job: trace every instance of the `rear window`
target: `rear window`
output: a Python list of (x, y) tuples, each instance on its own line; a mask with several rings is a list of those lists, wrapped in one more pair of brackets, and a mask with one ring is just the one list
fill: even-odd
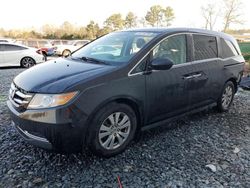
[(233, 44), (228, 40), (224, 39), (221, 38), (221, 44), (222, 58), (227, 58), (239, 55)]
[(216, 37), (211, 36), (199, 35), (193, 35), (194, 45), (194, 52), (195, 60), (200, 60), (213, 58), (217, 58), (218, 56), (218, 51)]

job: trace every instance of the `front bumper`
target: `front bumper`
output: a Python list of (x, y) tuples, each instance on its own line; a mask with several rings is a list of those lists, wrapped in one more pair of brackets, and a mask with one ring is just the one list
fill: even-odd
[[(74, 116), (74, 109), (68, 107), (58, 109), (42, 110), (27, 110), (23, 112), (19, 112), (12, 104), (11, 101), (7, 101), (7, 105), (9, 109), (12, 121), (18, 132), (27, 142), (31, 144), (45, 149), (52, 150), (59, 152), (76, 152), (81, 151), (85, 140), (85, 133), (87, 130), (86, 126), (86, 121), (87, 117), (81, 114), (76, 114)], [(77, 118), (81, 115), (81, 118)]]
[(51, 143), (45, 138), (34, 135), (29, 133), (28, 131), (24, 130), (14, 123), (14, 121), (12, 121), (12, 125), (16, 128), (17, 132), (27, 141), (25, 142), (31, 143), (29, 144), (34, 145), (45, 149), (52, 150), (53, 148)]

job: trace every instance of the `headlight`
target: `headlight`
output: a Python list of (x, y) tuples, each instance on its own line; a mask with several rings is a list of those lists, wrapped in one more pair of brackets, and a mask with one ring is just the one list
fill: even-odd
[(57, 94), (35, 94), (34, 96), (30, 102), (28, 106), (28, 109), (35, 109), (46, 108), (59, 106), (63, 105), (67, 103), (75, 97), (78, 92), (69, 92), (71, 93)]

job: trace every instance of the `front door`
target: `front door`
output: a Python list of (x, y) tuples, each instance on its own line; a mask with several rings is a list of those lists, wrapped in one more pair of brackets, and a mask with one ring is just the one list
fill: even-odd
[(173, 67), (168, 70), (164, 70), (156, 71), (153, 70), (151, 74), (146, 75), (146, 98), (147, 96), (146, 105), (147, 113), (146, 118), (147, 118), (146, 122), (149, 124), (184, 112), (188, 107), (190, 103), (189, 98), (189, 80), (184, 78), (193, 72), (192, 64), (188, 62), (187, 53), (187, 36), (184, 34), (181, 34), (168, 37), (158, 44), (151, 53), (151, 63), (155, 58), (160, 58), (162, 59), (167, 58), (173, 61), (174, 64)]

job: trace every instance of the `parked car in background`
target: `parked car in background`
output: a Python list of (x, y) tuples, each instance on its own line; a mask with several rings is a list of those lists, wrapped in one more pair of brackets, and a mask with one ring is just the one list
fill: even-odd
[(71, 41), (72, 40), (53, 40), (49, 42), (53, 45), (51, 46), (65, 45), (69, 44)]
[(0, 42), (0, 67), (9, 66), (20, 66), (26, 68), (30, 67), (34, 65), (45, 61), (44, 57), (39, 51), (39, 50), (18, 44), (14, 43), (2, 42)]
[(17, 43), (27, 46), (39, 49), (44, 56), (46, 60), (48, 55), (49, 56), (54, 55), (55, 51), (55, 49), (50, 42), (46, 40), (34, 39), (18, 39), (20, 40), (16, 40), (16, 44)]
[[(111, 33), (99, 38), (78, 50), (68, 57), (55, 60), (34, 67), (29, 71), (25, 71), (15, 77), (11, 86), (8, 105), (13, 122), (17, 130), (29, 143), (48, 149), (59, 151), (82, 151), (87, 147), (96, 154), (107, 157), (115, 155), (123, 151), (131, 142), (138, 131), (155, 127), (159, 125), (167, 125), (169, 121), (181, 118), (184, 115), (197, 112), (209, 107), (216, 106), (219, 111), (223, 112), (228, 111), (231, 105), (243, 72), (244, 60), (236, 40), (232, 37), (222, 33), (205, 30), (182, 28), (150, 28), (146, 29), (138, 29)], [(102, 48), (96, 53), (100, 46), (112, 46), (116, 49)]]
[(55, 45), (56, 49), (55, 47), (55, 54), (60, 56), (64, 56), (65, 57), (71, 55), (71, 53), (77, 50), (91, 41), (87, 40), (72, 40), (74, 41), (70, 41), (66, 44)]
[(95, 46), (97, 47), (93, 48), (91, 53), (94, 55), (103, 54), (112, 54), (116, 56), (120, 56), (119, 55), (121, 51), (121, 49), (110, 45), (98, 45), (100, 46)]
[(6, 38), (0, 38), (0, 42), (15, 42), (15, 40), (14, 39)]

